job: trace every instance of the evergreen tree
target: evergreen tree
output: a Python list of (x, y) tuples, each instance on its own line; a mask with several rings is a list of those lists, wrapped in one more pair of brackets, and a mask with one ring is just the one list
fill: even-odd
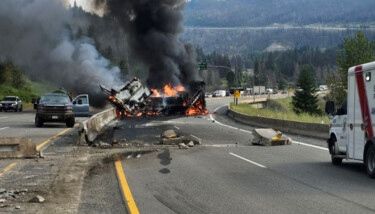
[(347, 38), (344, 40), (343, 49), (339, 53), (337, 57), (338, 75), (332, 75), (327, 79), (327, 83), (331, 91), (330, 98), (334, 101), (339, 105), (343, 103), (346, 99), (347, 94), (346, 92), (347, 88), (348, 70), (350, 67), (369, 62), (373, 61), (375, 59), (374, 50), (374, 43), (368, 40), (363, 32), (358, 32), (354, 38)]
[(374, 43), (368, 40), (363, 32), (358, 32), (354, 38), (346, 38), (344, 41), (343, 48), (338, 55), (337, 59), (337, 63), (339, 68), (339, 72), (341, 77), (341, 80), (345, 89), (347, 88), (347, 81), (348, 69), (353, 66), (361, 64), (370, 62), (374, 60)]
[(229, 87), (234, 87), (235, 85), (235, 81), (236, 77), (234, 72), (230, 71), (232, 72), (228, 72), (226, 76), (226, 77), (228, 84)]
[(315, 96), (316, 89), (314, 76), (313, 78), (313, 70), (311, 66), (306, 66), (302, 67), (298, 80), (297, 85), (297, 89), (294, 96), (292, 98), (293, 109), (297, 114), (304, 113), (308, 113), (313, 115), (320, 114), (321, 114), (321, 111), (318, 106), (318, 99), (316, 94)]

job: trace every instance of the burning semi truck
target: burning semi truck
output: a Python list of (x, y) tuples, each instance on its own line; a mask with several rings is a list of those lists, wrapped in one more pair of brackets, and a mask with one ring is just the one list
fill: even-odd
[(195, 116), (208, 114), (205, 99), (205, 83), (202, 81), (198, 81), (190, 83), (187, 88), (181, 85), (175, 86), (168, 84), (161, 89), (150, 89), (142, 84), (140, 80), (136, 78), (127, 82), (120, 90), (108, 89), (103, 86), (100, 86), (101, 90), (105, 93), (109, 102), (116, 108), (117, 116), (121, 118), (149, 116), (170, 115), (176, 115)]

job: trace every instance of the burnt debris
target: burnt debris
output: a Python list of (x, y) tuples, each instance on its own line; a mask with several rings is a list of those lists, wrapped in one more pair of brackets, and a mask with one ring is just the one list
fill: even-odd
[(164, 90), (150, 89), (146, 87), (135, 77), (133, 80), (128, 82), (122, 89), (118, 91), (114, 89), (107, 89), (103, 86), (99, 86), (103, 92), (107, 97), (108, 101), (116, 108), (119, 117), (125, 118), (128, 117), (154, 116), (165, 115), (182, 115), (193, 116), (207, 114), (208, 112), (206, 108), (205, 97), (205, 82), (200, 81), (190, 83), (188, 92), (184, 87), (172, 87), (169, 85), (164, 86)]

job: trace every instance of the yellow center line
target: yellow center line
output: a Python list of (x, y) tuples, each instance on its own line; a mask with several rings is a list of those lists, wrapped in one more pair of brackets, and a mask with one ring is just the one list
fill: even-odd
[(17, 165), (17, 161), (16, 161), (14, 162), (13, 162), (8, 165), (2, 170), (0, 170), (0, 177), (1, 177), (6, 173), (12, 169)]
[(116, 160), (114, 164), (115, 164), (115, 167), (119, 184), (122, 194), (124, 202), (126, 203), (128, 211), (131, 214), (139, 214), (139, 211), (135, 201), (131, 192), (130, 188), (126, 179), (125, 172), (121, 162), (121, 160)]
[(39, 152), (46, 146), (51, 143), (55, 140), (60, 137), (66, 133), (70, 130), (72, 129), (70, 128), (66, 128), (68, 129), (65, 129), (59, 133), (55, 135), (41, 143), (36, 146), (37, 151)]

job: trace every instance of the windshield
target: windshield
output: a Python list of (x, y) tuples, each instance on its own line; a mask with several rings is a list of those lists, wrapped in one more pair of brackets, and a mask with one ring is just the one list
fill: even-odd
[(5, 101), (16, 101), (16, 97), (6, 97), (2, 100)]
[(70, 101), (69, 97), (60, 95), (47, 95), (42, 97), (41, 98), (40, 103), (43, 104), (66, 104), (70, 103)]

